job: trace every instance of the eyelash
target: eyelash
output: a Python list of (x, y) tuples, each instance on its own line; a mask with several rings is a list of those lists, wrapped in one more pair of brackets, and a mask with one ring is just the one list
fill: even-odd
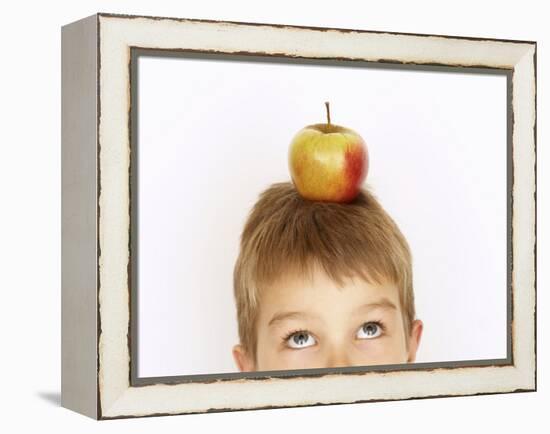
[(312, 334), (308, 331), (303, 329), (297, 329), (292, 331), (291, 331), (284, 336), (283, 337), (282, 339), (284, 343), (285, 342), (288, 341), (289, 338), (294, 335), (299, 333), (303, 333)]
[(384, 323), (381, 321), (368, 321), (364, 323), (363, 323), (361, 327), (362, 327), (366, 324), (371, 323), (375, 324), (379, 327), (381, 328), (382, 332), (384, 332), (386, 331), (386, 327)]
[[(292, 336), (296, 334), (301, 333), (311, 334), (308, 330), (302, 329), (296, 329), (291, 331), (284, 335), (282, 339), (283, 343), (288, 341), (288, 339)], [(376, 321), (367, 321), (363, 323), (362, 323), (360, 327), (362, 327), (366, 324), (373, 323), (371, 324), (376, 324), (377, 326), (381, 328), (382, 332), (386, 332), (386, 327), (382, 321), (374, 320)]]

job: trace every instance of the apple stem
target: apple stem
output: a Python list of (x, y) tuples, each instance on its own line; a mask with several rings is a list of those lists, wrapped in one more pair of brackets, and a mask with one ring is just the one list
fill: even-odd
[(330, 113), (329, 102), (327, 102), (329, 101), (325, 102), (327, 115), (328, 125), (330, 125)]

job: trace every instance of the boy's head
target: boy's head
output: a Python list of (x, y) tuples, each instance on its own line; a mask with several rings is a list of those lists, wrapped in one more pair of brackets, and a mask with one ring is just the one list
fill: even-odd
[(396, 224), (367, 189), (362, 189), (354, 201), (345, 204), (328, 202), (309, 201), (302, 198), (290, 182), (274, 184), (262, 193), (250, 213), (241, 236), (240, 251), (234, 270), (234, 293), (236, 301), (240, 344), (233, 347), (234, 359), (241, 371), (256, 371), (403, 363), (414, 361), (422, 330), (422, 321), (415, 319), (411, 256), (408, 244)]

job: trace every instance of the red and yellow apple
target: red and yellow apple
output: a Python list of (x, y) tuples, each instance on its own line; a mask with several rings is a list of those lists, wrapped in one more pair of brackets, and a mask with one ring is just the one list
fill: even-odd
[(305, 127), (296, 134), (290, 143), (288, 159), (290, 174), (295, 187), (303, 198), (314, 201), (340, 202), (345, 203), (352, 201), (357, 195), (367, 174), (369, 158), (366, 144), (359, 134), (352, 129), (330, 123), (329, 103), (326, 101), (327, 123), (312, 124)]

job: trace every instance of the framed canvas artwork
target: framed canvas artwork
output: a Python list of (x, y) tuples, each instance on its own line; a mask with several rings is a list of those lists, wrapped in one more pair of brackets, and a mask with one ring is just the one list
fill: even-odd
[(535, 391), (536, 382), (536, 42), (528, 41), (99, 13), (62, 27), (62, 406), (99, 420), (133, 417)]

